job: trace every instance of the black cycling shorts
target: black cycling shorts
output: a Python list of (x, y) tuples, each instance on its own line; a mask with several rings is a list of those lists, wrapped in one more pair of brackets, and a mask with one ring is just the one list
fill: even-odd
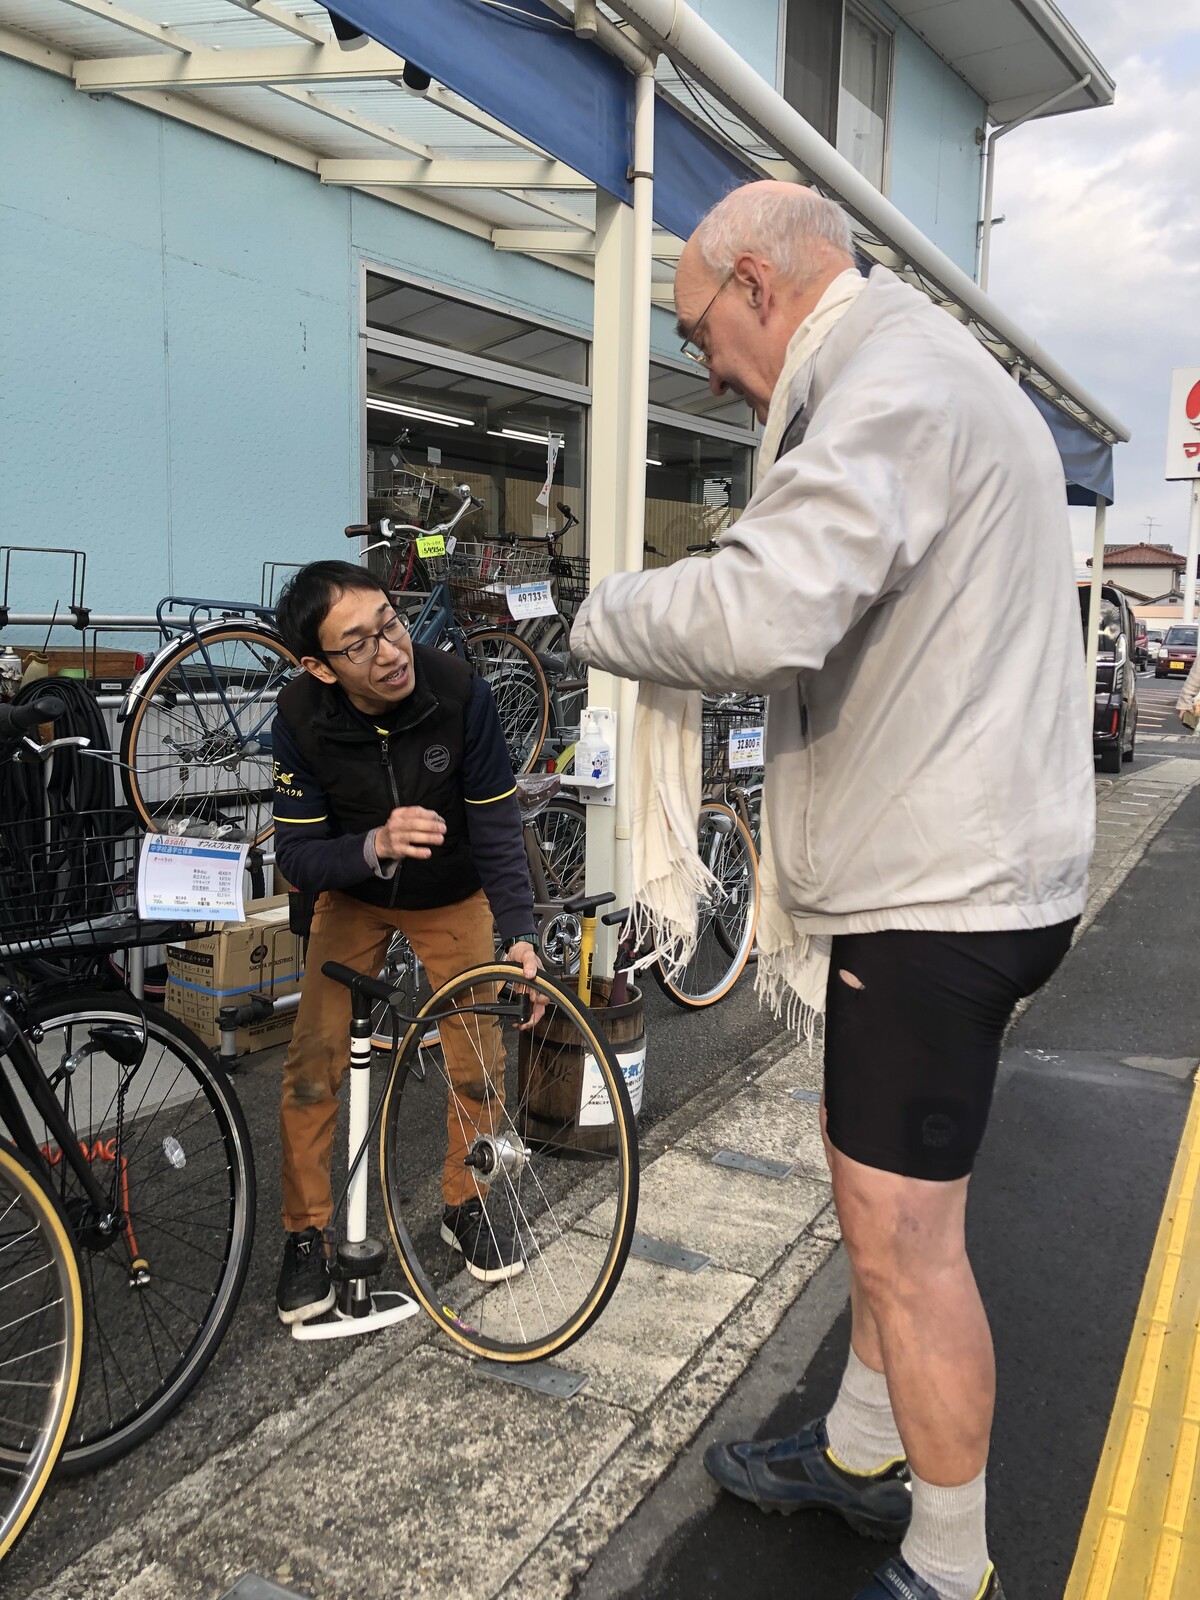
[[(1046, 928), (958, 934), (898, 930), (833, 937), (825, 1019), (825, 1096), (828, 1137), (837, 1150), (858, 1163), (910, 1177), (946, 1181), (969, 1175), (986, 1127), (1004, 1033), (1017, 1002), (1035, 992), (1052, 974), (1068, 950), (1078, 918)], [(850, 986), (840, 973), (849, 972), (863, 987)]]

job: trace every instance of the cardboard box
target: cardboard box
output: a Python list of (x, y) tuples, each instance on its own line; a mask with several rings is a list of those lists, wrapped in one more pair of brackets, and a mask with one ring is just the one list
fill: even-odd
[[(246, 922), (221, 926), (208, 935), (166, 946), (168, 977), (165, 1004), (168, 1012), (186, 1024), (214, 1051), (220, 1048), (219, 1012), (223, 1006), (260, 992), (274, 999), (296, 991), (303, 977), (303, 941), (289, 930), (287, 895), (248, 903)], [(296, 1014), (294, 1008), (237, 1029), (237, 1054), (241, 1055), (287, 1042)]]

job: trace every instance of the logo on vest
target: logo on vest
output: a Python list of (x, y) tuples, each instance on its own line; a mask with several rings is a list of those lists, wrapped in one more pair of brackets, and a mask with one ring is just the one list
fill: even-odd
[(437, 774), (445, 773), (450, 764), (450, 753), (447, 747), (443, 745), (435, 745), (427, 748), (424, 754), (424, 765), (431, 772)]

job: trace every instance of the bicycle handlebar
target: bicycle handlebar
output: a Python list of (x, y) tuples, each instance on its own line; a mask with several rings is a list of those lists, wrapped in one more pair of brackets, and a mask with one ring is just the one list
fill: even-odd
[(65, 700), (51, 689), (38, 694), (36, 698), (22, 705), (0, 704), (0, 743), (17, 744), (33, 729), (43, 722), (55, 720), (65, 714), (67, 709)]
[(428, 528), (415, 524), (404, 524), (383, 516), (374, 523), (347, 525), (344, 530), (346, 538), (376, 536), (390, 544), (399, 535), (408, 533), (429, 537), (450, 533), (469, 510), (483, 508), (485, 502), (472, 494), (468, 485), (459, 485), (457, 489), (461, 502), (458, 509), (447, 521)]

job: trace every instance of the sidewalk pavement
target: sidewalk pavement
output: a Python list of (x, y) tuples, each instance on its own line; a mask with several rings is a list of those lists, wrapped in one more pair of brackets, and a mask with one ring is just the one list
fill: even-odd
[[(588, 1376), (585, 1389), (566, 1402), (486, 1377), (418, 1319), (361, 1343), (315, 1388), (281, 1404), (242, 1434), (215, 1441), (196, 1467), (48, 1582), (7, 1591), (20, 1600), (214, 1600), (250, 1573), (278, 1587), (239, 1586), (247, 1600), (294, 1593), (316, 1600), (402, 1600), (433, 1595), (461, 1600), (550, 1600), (571, 1595), (599, 1552), (656, 1485), (788, 1314), (793, 1322), (809, 1312), (805, 1291), (839, 1246), (819, 1130), (820, 1055), (780, 1035), (653, 1128), (644, 1148), (638, 1232), (708, 1255), (712, 1263), (692, 1274), (633, 1258), (599, 1325), (555, 1363)], [(1097, 779), (1098, 838), (1085, 929), (1200, 777), (1200, 762), (1170, 757), (1120, 779)], [(784, 1181), (712, 1164), (721, 1149), (784, 1163), (792, 1169)], [(822, 1335), (840, 1308), (826, 1272), (810, 1309)], [(204, 1383), (224, 1383), (235, 1409), (239, 1383), (254, 1384), (243, 1346), (235, 1373), (209, 1374)], [(138, 1472), (136, 1455), (116, 1471)]]

